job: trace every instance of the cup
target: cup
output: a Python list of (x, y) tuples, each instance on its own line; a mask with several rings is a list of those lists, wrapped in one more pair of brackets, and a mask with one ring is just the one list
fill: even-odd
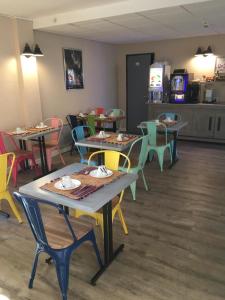
[(73, 184), (72, 180), (70, 176), (63, 176), (61, 179), (61, 181), (64, 187), (69, 188), (73, 185)]
[(104, 131), (100, 131), (99, 134), (100, 137), (105, 137), (105, 132)]
[(79, 114), (80, 117), (84, 117), (84, 115), (82, 112), (80, 113)]
[(100, 114), (100, 118), (104, 118), (106, 116), (104, 114)]
[(19, 127), (17, 127), (16, 130), (17, 133), (19, 133), (23, 130)]
[(93, 115), (95, 115), (95, 110), (92, 110), (90, 114)]
[(119, 133), (121, 134), (118, 134), (117, 139), (117, 141), (122, 141), (123, 139), (123, 134)]
[(157, 124), (161, 123), (160, 122), (159, 119), (156, 119), (155, 122)]
[(40, 122), (40, 127), (44, 127), (45, 126), (44, 122)]

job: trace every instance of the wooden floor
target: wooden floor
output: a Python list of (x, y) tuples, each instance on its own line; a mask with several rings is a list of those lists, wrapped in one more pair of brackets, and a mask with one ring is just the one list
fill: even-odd
[[(225, 147), (183, 142), (179, 144), (179, 156), (180, 160), (173, 169), (160, 173), (158, 165), (154, 162), (146, 166), (146, 174), (151, 187), (151, 191), (145, 192), (141, 179), (138, 183), (137, 202), (133, 201), (129, 190), (126, 191), (123, 208), (129, 231), (129, 236), (124, 236), (120, 224), (117, 219), (114, 225), (114, 236), (115, 246), (124, 241), (125, 245), (124, 251), (110, 267), (94, 287), (89, 284), (90, 279), (97, 269), (97, 263), (90, 244), (84, 245), (74, 253), (71, 263), (68, 299), (85, 300), (211, 300), (220, 300), (225, 299)], [(30, 231), (26, 224), (19, 225), (13, 217), (8, 220), (0, 218), (0, 294), (7, 296), (11, 300), (55, 300), (60, 299), (60, 295), (54, 265), (49, 266), (44, 263), (45, 255), (41, 257), (33, 289), (29, 291), (27, 284), (30, 274), (35, 244)], [(32, 179), (33, 173), (19, 175), (19, 185)], [(71, 157), (68, 153), (65, 157), (67, 163), (77, 161), (77, 156)], [(99, 245), (102, 250), (102, 238), (99, 228), (96, 232)], [(7, 211), (7, 204), (2, 206)]]

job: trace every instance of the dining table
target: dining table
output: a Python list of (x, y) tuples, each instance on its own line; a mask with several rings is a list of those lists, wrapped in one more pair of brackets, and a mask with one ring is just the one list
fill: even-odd
[[(183, 128), (188, 125), (188, 122), (186, 121), (172, 121), (170, 125), (170, 122), (165, 122), (166, 128), (162, 126), (157, 126), (157, 132), (161, 134), (164, 134), (166, 129), (168, 134), (172, 135), (173, 139), (172, 159), (172, 162), (169, 167), (170, 168), (172, 168), (176, 163), (179, 160), (177, 154), (177, 139), (179, 131)], [(148, 121), (143, 121), (137, 127), (137, 128), (141, 129), (143, 134), (147, 129), (146, 122)], [(150, 120), (153, 121), (155, 120)]]
[[(125, 115), (121, 116), (113, 116), (109, 115), (102, 117), (99, 115), (94, 115), (96, 123), (97, 122), (103, 124), (112, 124), (112, 128), (111, 128), (113, 132), (116, 132), (118, 130), (117, 126), (117, 122), (122, 120), (126, 119), (126, 117)], [(77, 117), (78, 120), (81, 121), (86, 122), (87, 120), (87, 114), (83, 114), (83, 115), (78, 114)]]
[[(106, 138), (102, 137), (103, 138), (99, 137), (99, 134), (93, 135), (85, 138), (81, 140), (75, 142), (75, 145), (79, 147), (86, 147), (90, 149), (108, 150), (122, 152), (130, 148), (130, 147), (134, 141), (140, 137), (141, 136), (130, 134), (123, 134), (123, 139), (126, 138), (128, 139), (126, 140), (119, 141), (117, 140), (118, 136), (119, 135), (114, 132), (106, 132)], [(98, 154), (98, 164), (104, 164), (103, 157), (101, 153), (99, 156)]]
[(38, 143), (40, 155), (41, 164), (42, 176), (43, 176), (49, 173), (49, 171), (47, 161), (46, 146), (45, 137), (50, 134), (56, 132), (60, 131), (60, 128), (47, 127), (45, 128), (37, 128), (33, 127), (35, 128), (29, 128), (25, 129), (23, 133), (11, 132), (8, 133), (13, 135), (14, 139), (18, 140), (20, 145), (21, 150), (26, 150), (27, 148), (27, 141), (34, 141)]
[(90, 212), (95, 212), (101, 209), (103, 210), (104, 234), (104, 264), (92, 278), (90, 284), (95, 285), (98, 279), (105, 271), (123, 249), (125, 244), (121, 244), (114, 250), (113, 240), (112, 219), (112, 199), (117, 196), (120, 192), (128, 187), (132, 183), (137, 180), (138, 176), (136, 174), (124, 173), (115, 180), (103, 186), (80, 200), (72, 199), (65, 195), (61, 195), (42, 188), (46, 184), (50, 183), (66, 175), (77, 174), (88, 167), (86, 165), (78, 163), (74, 163), (54, 172), (29, 183), (20, 187), (19, 192), (33, 198), (45, 200), (61, 205), (64, 207)]

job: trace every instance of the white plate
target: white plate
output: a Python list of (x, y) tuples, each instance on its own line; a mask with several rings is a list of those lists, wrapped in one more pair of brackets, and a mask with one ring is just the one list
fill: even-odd
[(39, 129), (43, 129), (49, 127), (47, 125), (41, 126), (37, 125), (35, 128)]
[(105, 116), (99, 116), (100, 119), (104, 119), (108, 117)]
[(97, 169), (92, 171), (88, 174), (91, 176), (97, 178), (104, 178), (109, 177), (113, 175), (113, 172), (112, 171), (107, 169), (107, 174), (108, 172), (107, 176), (105, 173), (101, 173), (103, 174), (99, 176), (98, 174), (97, 176), (97, 172), (98, 170)]
[(71, 179), (72, 181), (72, 186), (68, 187), (63, 186), (63, 184), (61, 180), (57, 181), (54, 185), (54, 187), (60, 190), (71, 190), (76, 188), (80, 186), (81, 184), (81, 182), (80, 181), (75, 179)]
[(96, 135), (96, 138), (103, 139), (107, 138), (111, 136), (110, 134), (105, 134), (104, 136)]
[(26, 133), (28, 131), (24, 130), (20, 130), (22, 131), (13, 131), (12, 134), (17, 134), (17, 135)]

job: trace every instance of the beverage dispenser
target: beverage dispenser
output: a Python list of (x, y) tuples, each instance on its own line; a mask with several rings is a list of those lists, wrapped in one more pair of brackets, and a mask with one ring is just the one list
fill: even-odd
[(187, 99), (188, 78), (188, 73), (183, 69), (176, 69), (171, 75), (171, 87), (170, 102), (173, 103), (185, 103)]
[(168, 102), (169, 81), (170, 71), (170, 67), (167, 62), (156, 62), (150, 66), (149, 77), (149, 102), (152, 103), (157, 103)]

